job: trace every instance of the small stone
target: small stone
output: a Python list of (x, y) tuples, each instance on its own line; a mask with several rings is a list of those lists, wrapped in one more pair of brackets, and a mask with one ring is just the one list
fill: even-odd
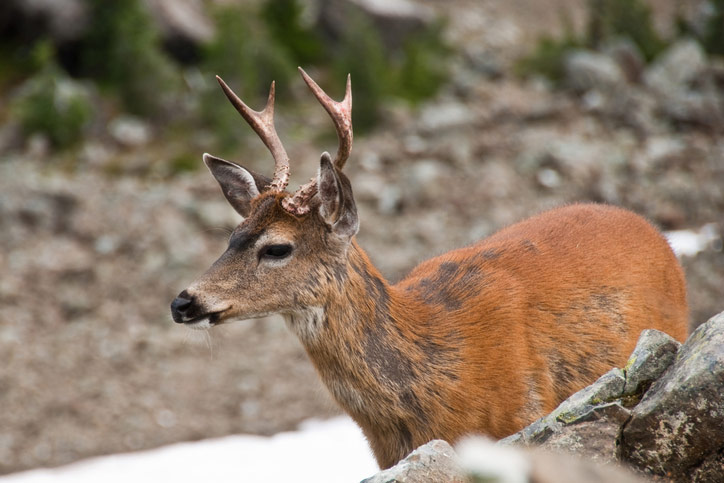
[(396, 465), (362, 481), (362, 483), (386, 483), (395, 481), (404, 482), (442, 481), (453, 483), (463, 483), (469, 481), (460, 466), (457, 455), (453, 449), (447, 442), (440, 440), (434, 440), (419, 447)]
[(111, 136), (121, 145), (129, 147), (136, 147), (144, 145), (151, 141), (151, 129), (147, 122), (140, 119), (130, 116), (123, 115), (116, 118), (109, 123), (108, 130)]
[(626, 79), (624, 74), (618, 64), (611, 58), (607, 55), (583, 50), (576, 50), (566, 56), (564, 61), (565, 77), (566, 84), (575, 91), (584, 92), (593, 89), (608, 89), (620, 87), (626, 83)]

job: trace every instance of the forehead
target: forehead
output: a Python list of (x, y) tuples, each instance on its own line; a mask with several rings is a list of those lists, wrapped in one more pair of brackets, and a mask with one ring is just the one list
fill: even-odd
[(290, 233), (303, 223), (292, 215), (286, 212), (281, 206), (281, 197), (273, 194), (263, 195), (252, 201), (252, 206), (250, 215), (240, 224), (236, 228), (231, 236), (230, 245), (234, 245), (238, 248), (243, 248), (252, 244), (262, 235), (282, 236)]

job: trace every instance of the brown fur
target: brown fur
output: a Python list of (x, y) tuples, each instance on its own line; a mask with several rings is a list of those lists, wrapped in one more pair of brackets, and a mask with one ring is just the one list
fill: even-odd
[[(603, 205), (579, 204), (552, 210), (506, 228), (476, 244), (423, 262), (397, 285), (387, 283), (354, 240), (345, 242), (335, 235), (316, 208), (301, 218), (290, 214), (279, 206), (284, 194), (267, 193), (254, 200), (250, 216), (235, 232), (247, 244), (242, 251), (231, 247), (189, 291), (208, 312), (222, 310), (220, 319), (247, 318), (274, 312), (282, 313), (302, 342), (318, 372), (336, 400), (362, 428), (381, 467), (391, 466), (419, 445), (437, 437), (453, 442), (467, 433), (481, 433), (497, 438), (507, 436), (554, 409), (560, 402), (613, 367), (623, 367), (642, 330), (653, 327), (684, 341), (688, 323), (685, 283), (682, 270), (664, 237), (642, 218), (626, 210)], [(257, 261), (255, 241), (242, 236), (281, 238), (294, 243), (295, 255), (280, 268)]]

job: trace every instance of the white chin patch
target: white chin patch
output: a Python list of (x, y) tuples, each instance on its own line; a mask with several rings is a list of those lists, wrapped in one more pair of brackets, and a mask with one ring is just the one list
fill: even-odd
[(193, 322), (184, 324), (187, 328), (195, 330), (205, 330), (209, 329), (213, 326), (210, 322), (209, 318), (205, 318)]

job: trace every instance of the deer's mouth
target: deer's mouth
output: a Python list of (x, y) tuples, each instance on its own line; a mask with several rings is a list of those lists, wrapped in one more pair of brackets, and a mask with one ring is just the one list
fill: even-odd
[(184, 320), (183, 323), (186, 327), (196, 330), (203, 330), (208, 329), (216, 325), (220, 322), (220, 316), (221, 312), (214, 312), (212, 313), (207, 313), (189, 320)]

